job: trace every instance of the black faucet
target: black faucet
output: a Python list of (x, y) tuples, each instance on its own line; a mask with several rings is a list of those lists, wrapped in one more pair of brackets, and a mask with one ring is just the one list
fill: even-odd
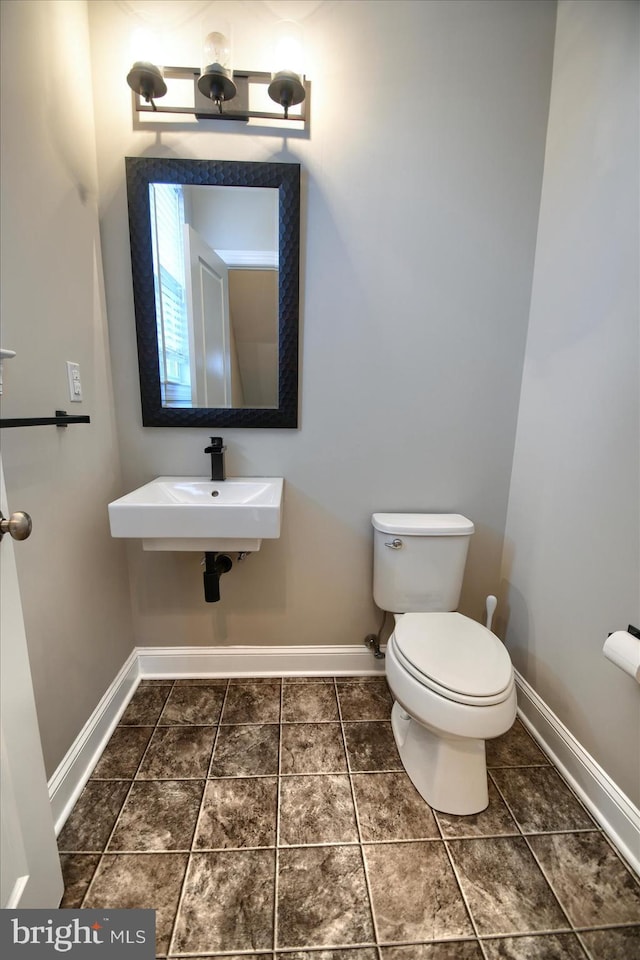
[(222, 437), (211, 437), (211, 445), (205, 448), (204, 452), (211, 455), (211, 481), (225, 481), (224, 453), (226, 448), (223, 444)]

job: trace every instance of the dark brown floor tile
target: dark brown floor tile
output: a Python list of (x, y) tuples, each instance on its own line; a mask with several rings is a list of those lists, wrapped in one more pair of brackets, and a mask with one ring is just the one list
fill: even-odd
[(473, 930), (442, 841), (425, 841), (393, 844), (365, 845), (365, 852), (374, 913), (378, 934), (381, 941), (391, 942), (472, 936)]
[(291, 676), (289, 677), (282, 677), (282, 683), (284, 689), (287, 685), (298, 684), (326, 683), (334, 686), (334, 676), (317, 676), (301, 677)]
[(218, 687), (219, 690), (226, 690), (229, 685), (229, 680), (225, 677), (182, 677), (174, 682), (174, 686), (179, 687)]
[(332, 950), (308, 951), (298, 951), (276, 954), (276, 960), (378, 960), (378, 955), (375, 947), (366, 947), (362, 948), (352, 948)]
[(248, 681), (242, 680), (230, 680), (221, 721), (224, 724), (251, 723), (278, 723), (280, 718), (280, 702), (281, 680)]
[(109, 852), (122, 851), (156, 851), (189, 850), (197, 819), (205, 781), (191, 780), (135, 781), (123, 807), (108, 847)]
[(384, 721), (365, 722), (343, 723), (350, 768), (353, 772), (399, 770), (403, 768), (395, 743), (390, 722)]
[(394, 840), (439, 838), (439, 832), (430, 807), (419, 794), (404, 770), (399, 772), (359, 774), (353, 776), (353, 782), (361, 832), (363, 841), (389, 841)]
[(478, 814), (459, 816), (436, 811), (435, 815), (445, 838), (467, 838), (487, 836), (518, 835), (519, 831), (503, 800), (500, 796), (494, 784), (489, 780), (488, 786), (489, 796), (489, 806)]
[(90, 780), (81, 793), (71, 813), (58, 837), (58, 847), (60, 851), (77, 852), (102, 852), (108, 840), (130, 786), (129, 781), (94, 781)]
[(221, 954), (213, 955), (209, 954), (205, 955), (200, 954), (196, 956), (191, 954), (189, 956), (189, 960), (272, 960), (273, 954), (271, 950), (267, 952), (232, 954), (225, 953), (221, 958)]
[(150, 726), (125, 727), (121, 726), (116, 728), (91, 775), (92, 779), (132, 779), (135, 775), (154, 728)]
[(202, 677), (197, 678), (181, 678), (174, 681), (175, 686), (203, 686), (218, 687), (226, 690), (229, 683), (228, 678)]
[(488, 767), (522, 766), (546, 764), (550, 762), (526, 730), (520, 721), (517, 719), (509, 731), (500, 737), (486, 741), (486, 755)]
[(501, 768), (494, 769), (491, 775), (500, 790), (519, 826), (523, 833), (532, 833), (569, 830), (594, 829), (596, 825), (553, 767), (549, 766), (539, 767)]
[(366, 676), (360, 675), (354, 675), (336, 676), (335, 678), (336, 682), (343, 683), (351, 683), (360, 684), (369, 682), (382, 680), (386, 682), (384, 668), (378, 672)]
[(275, 846), (277, 810), (277, 781), (275, 777), (262, 777), (250, 779), (236, 778), (207, 781), (202, 809), (199, 819), (194, 845), (194, 849), (207, 849)]
[(386, 947), (381, 948), (381, 960), (484, 960), (480, 946), (476, 940), (455, 941), (425, 944), (416, 944), (404, 946)]
[(277, 944), (278, 948), (342, 945), (372, 943), (374, 937), (360, 848), (355, 846), (281, 848), (279, 855)]
[(60, 905), (60, 909), (75, 909), (80, 908), (85, 894), (100, 860), (100, 854), (77, 854), (60, 854), (60, 861), (64, 883), (64, 894)]
[(341, 726), (337, 723), (283, 724), (281, 742), (281, 774), (288, 774), (346, 772), (347, 768)]
[(347, 775), (331, 775), (289, 777), (283, 778), (281, 783), (280, 806), (280, 844), (287, 845), (357, 842), (358, 838), (350, 783)]
[(192, 854), (185, 882), (183, 899), (176, 924), (171, 951), (177, 953), (201, 953), (238, 950), (269, 949), (273, 946), (273, 924), (275, 869), (275, 852), (270, 850), (224, 851)]
[(137, 775), (137, 780), (170, 779), (197, 779), (206, 777), (217, 728), (202, 726), (173, 726), (171, 727), (157, 727), (152, 737), (146, 754)]
[(595, 926), (604, 924), (635, 923), (640, 920), (640, 885), (615, 854), (600, 832), (587, 833), (571, 833), (531, 836), (529, 842), (559, 900), (575, 926)]
[(187, 725), (216, 724), (219, 720), (225, 693), (226, 687), (219, 684), (211, 686), (207, 685), (180, 685), (176, 683), (166, 702), (158, 723), (164, 725), (182, 724)]
[(220, 727), (214, 750), (210, 771), (210, 777), (246, 777), (266, 775), (276, 775), (278, 771), (279, 726), (275, 724), (257, 724), (255, 725)]
[[(196, 956), (190, 953), (188, 960), (272, 960), (273, 954), (271, 950), (267, 952), (232, 954), (216, 955), (206, 954), (208, 955), (199, 954)], [(169, 959), (174, 960), (173, 957)]]
[(591, 960), (640, 960), (640, 925), (626, 928), (612, 928), (605, 930), (582, 932), (580, 936), (589, 952)]
[(342, 719), (346, 721), (365, 720), (389, 720), (393, 703), (392, 697), (385, 679), (364, 679), (358, 682), (336, 680), (337, 689)]
[(569, 925), (552, 892), (523, 839), (518, 837), (447, 841), (458, 874), (458, 878), (480, 935), (527, 933), (567, 929)]
[(586, 960), (586, 956), (576, 936), (572, 934), (561, 934), (514, 937), (492, 940), (482, 940), (487, 960)]
[(186, 854), (110, 854), (103, 857), (86, 897), (83, 908), (125, 909), (147, 908), (156, 909), (156, 953), (166, 953), (177, 908), (183, 879), (188, 859)]
[(156, 723), (166, 700), (171, 691), (171, 687), (163, 684), (140, 684), (134, 694), (119, 722), (124, 725), (152, 725)]
[(337, 701), (333, 684), (321, 683), (299, 684), (285, 684), (283, 688), (282, 711), (282, 722), (306, 722), (339, 721)]

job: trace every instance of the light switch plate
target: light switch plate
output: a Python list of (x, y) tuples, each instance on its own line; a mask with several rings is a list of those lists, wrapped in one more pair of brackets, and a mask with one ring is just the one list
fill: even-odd
[(71, 361), (66, 361), (69, 390), (69, 398), (71, 402), (82, 402), (82, 388), (80, 376), (79, 364)]

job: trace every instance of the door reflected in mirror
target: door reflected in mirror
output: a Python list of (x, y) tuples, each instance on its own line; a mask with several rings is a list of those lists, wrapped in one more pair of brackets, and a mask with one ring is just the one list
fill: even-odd
[(127, 183), (143, 424), (147, 426), (297, 426), (298, 265), (299, 255), (299, 164), (180, 160), (155, 158), (127, 158)]
[(149, 184), (158, 345), (162, 406), (178, 408), (278, 408), (278, 191), (274, 189), (153, 183)]

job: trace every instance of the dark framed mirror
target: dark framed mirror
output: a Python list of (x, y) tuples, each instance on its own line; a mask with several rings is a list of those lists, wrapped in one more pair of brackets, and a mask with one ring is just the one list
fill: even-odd
[(133, 285), (143, 426), (240, 427), (297, 428), (298, 380), (300, 164), (126, 157), (126, 170)]

